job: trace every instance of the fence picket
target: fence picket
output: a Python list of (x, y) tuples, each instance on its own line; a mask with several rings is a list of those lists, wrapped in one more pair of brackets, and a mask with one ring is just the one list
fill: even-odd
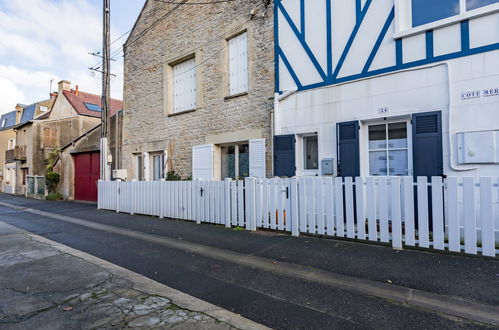
[(336, 228), (336, 236), (343, 237), (345, 236), (344, 225), (344, 218), (343, 195), (343, 178), (337, 177), (335, 180), (335, 202), (336, 200), (335, 207), (335, 214), (336, 222), (335, 220)]
[(276, 179), (275, 178), (270, 180), (270, 228), (273, 229), (277, 229), (277, 199)]
[(333, 178), (328, 176), (325, 180), (324, 197), (325, 208), (327, 216), (326, 223), (326, 234), (334, 237), (334, 196), (333, 191), (334, 187), (333, 182)]
[(263, 179), (262, 182), (263, 208), (262, 206), (263, 211), (262, 218), (262, 227), (267, 229), (270, 227), (269, 218), (269, 190), (268, 179)]
[(364, 196), (364, 188), (363, 179), (360, 177), (356, 177), (355, 180), (356, 205), (357, 225), (357, 238), (364, 240), (366, 239), (366, 232), (365, 227), (366, 223), (365, 220), (366, 219), (365, 215)]
[(292, 212), (291, 208), (291, 179), (285, 179), (284, 182), (283, 186), (284, 190), (284, 216), (285, 230), (289, 232), (292, 230), (292, 222), (291, 224), (292, 219), (291, 212)]
[(238, 226), (241, 227), (245, 227), (245, 218), (244, 205), (245, 195), (244, 197), (245, 192), (244, 181), (238, 181), (238, 196), (237, 194), (238, 202)]
[(464, 237), (465, 253), (472, 254), (477, 254), (477, 245), (476, 222), (476, 214), (475, 195), (474, 178), (470, 177), (463, 177), (463, 198), (464, 206), (463, 204), (464, 226)]
[(368, 236), (369, 240), (373, 241), (377, 241), (377, 220), (376, 207), (375, 178), (371, 177), (367, 177), (367, 194), (369, 197), (367, 198), (368, 216)]
[(417, 177), (417, 195), (418, 217), (418, 245), (421, 247), (429, 248), (429, 227), (428, 204), (428, 182), (426, 177)]
[(315, 199), (315, 185), (314, 179), (310, 177), (306, 181), (307, 192), (305, 197), (307, 200), (306, 207), (307, 205), (307, 231), (310, 233), (316, 233), (316, 226)]
[(493, 201), (492, 178), (488, 177), (482, 177), (479, 179), (480, 185), (480, 211), (481, 227), (482, 249), (482, 254), (486, 256), (495, 257), (495, 243), (494, 224)]
[(305, 178), (301, 177), (302, 178), (298, 178), (298, 188), (299, 194), (302, 198), (297, 198), (297, 202), (299, 205), (299, 224), (300, 230), (298, 231), (305, 233), (307, 232), (307, 214), (306, 191), (306, 183)]
[(447, 179), (447, 196), (446, 218), (448, 226), (448, 234), (449, 250), (455, 252), (461, 252), (460, 237), (459, 210), (458, 187), (458, 180), (455, 176)]
[(292, 236), (296, 236), (295, 237), (299, 236), (300, 231), (299, 228), (299, 213), (298, 192), (298, 183), (296, 178), (292, 178), (290, 182), (290, 197), (291, 211), (290, 209), (291, 226)]
[(345, 178), (345, 204), (346, 226), (347, 238), (355, 238), (354, 210), (354, 201), (353, 184), (353, 180), (351, 177)]
[(433, 248), (441, 250), (444, 250), (444, 239), (443, 200), (443, 186), (441, 177), (432, 177), (431, 181), (432, 197), (432, 220), (433, 228), (432, 226), (433, 238)]
[(392, 207), (391, 210), (392, 211), (391, 215), (392, 223), (392, 246), (395, 248), (402, 248), (402, 231), (401, 210), (400, 187), (400, 178), (395, 177), (390, 179)]
[(388, 213), (388, 198), (387, 179), (384, 177), (380, 177), (378, 180), (379, 208), (380, 206), (380, 220), (379, 218), (380, 226), (380, 241), (387, 243), (389, 242), (389, 236)]
[(284, 230), (284, 200), (285, 196), (283, 192), (284, 188), (283, 184), (283, 180), (281, 178), (277, 178), (276, 181), (277, 197), (278, 205), (278, 212), (277, 216), (278, 220), (278, 230)]
[(324, 209), (324, 183), (322, 178), (319, 177), (315, 179), (316, 183), (316, 187), (317, 217), (317, 233), (321, 235), (325, 234), (325, 223), (324, 216), (325, 218)]
[(415, 227), (414, 204), (414, 185), (412, 177), (403, 177), (404, 207), (404, 226), (405, 240), (405, 244), (411, 246), (415, 246)]

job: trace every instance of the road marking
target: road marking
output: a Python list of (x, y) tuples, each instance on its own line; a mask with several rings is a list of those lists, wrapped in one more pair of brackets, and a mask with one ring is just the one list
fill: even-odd
[(439, 312), (478, 322), (499, 326), (499, 307), (483, 303), (479, 303), (456, 297), (439, 295), (415, 289), (339, 274), (310, 267), (236, 252), (212, 247), (196, 243), (188, 242), (152, 234), (144, 233), (72, 217), (39, 210), (31, 208), (20, 207), (8, 203), (0, 202), (1, 205), (49, 218), (75, 224), (89, 228), (137, 239), (200, 255), (228, 262), (262, 270), (289, 277), (322, 284), (337, 288), (393, 301), (407, 306), (423, 308), (432, 312)]

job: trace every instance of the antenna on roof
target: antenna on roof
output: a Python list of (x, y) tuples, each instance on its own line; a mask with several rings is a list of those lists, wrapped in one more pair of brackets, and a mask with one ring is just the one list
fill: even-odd
[(54, 80), (53, 77), (51, 80), (50, 78), (49, 86), (50, 84), (49, 89), (49, 96), (52, 92), (52, 84)]

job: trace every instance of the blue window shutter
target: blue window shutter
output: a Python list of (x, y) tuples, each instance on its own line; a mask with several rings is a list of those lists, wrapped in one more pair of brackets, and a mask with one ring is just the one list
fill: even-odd
[(341, 177), (355, 177), (360, 176), (360, 165), (359, 142), (359, 121), (352, 121), (348, 122), (337, 123), (337, 139), (338, 143), (337, 154), (337, 175)]
[(413, 146), (413, 173), (415, 178), (419, 176), (426, 176), (429, 178), (432, 176), (443, 176), (443, 157), (442, 134), (441, 111), (433, 112), (413, 114), (412, 118)]
[(274, 176), (285, 177), (292, 177), (296, 175), (295, 147), (295, 135), (280, 135), (278, 136), (274, 136)]

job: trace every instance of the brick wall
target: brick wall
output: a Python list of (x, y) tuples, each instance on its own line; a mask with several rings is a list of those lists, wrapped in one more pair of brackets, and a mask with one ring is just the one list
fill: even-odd
[[(133, 177), (132, 153), (167, 150), (170, 143), (173, 147), (173, 169), (182, 176), (191, 176), (192, 146), (204, 144), (228, 134), (235, 140), (240, 132), (240, 137), (267, 138), (267, 170), (269, 174), (271, 169), (270, 136), (270, 117), (273, 104), (274, 76), (274, 37), (272, 0), (246, 0), (208, 5), (186, 5), (180, 6), (153, 1), (148, 2), (125, 46), (125, 60), (123, 154), (123, 167), (128, 169), (129, 177)], [(169, 117), (167, 106), (167, 95), (165, 86), (170, 78), (167, 66), (177, 59), (196, 53), (198, 88), (198, 105), (196, 111)], [(248, 34), (249, 80), (249, 94), (227, 99), (229, 93), (227, 38), (246, 30)], [(168, 15), (147, 32), (143, 33), (153, 22), (170, 11)]]

